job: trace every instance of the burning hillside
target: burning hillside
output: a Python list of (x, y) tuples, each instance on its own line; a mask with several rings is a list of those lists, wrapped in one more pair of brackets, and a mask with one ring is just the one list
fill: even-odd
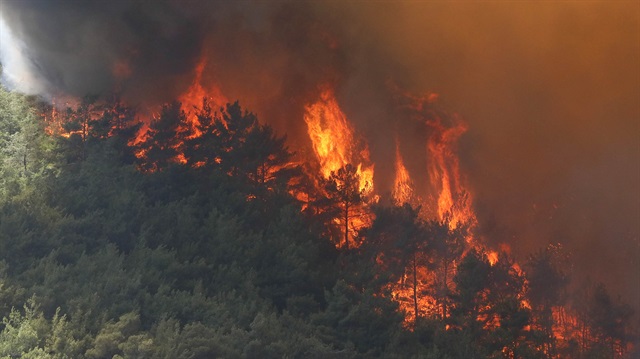
[[(216, 173), (253, 186), (242, 198), (247, 203), (260, 202), (283, 192), (294, 197), (303, 214), (322, 224), (322, 232), (343, 256), (344, 268), (368, 262), (372, 267), (353, 269), (354, 289), (393, 301), (403, 316), (405, 328), (418, 331), (429, 321), (437, 321), (445, 332), (472, 332), (484, 343), (491, 342), (505, 358), (519, 357), (523, 345), (546, 357), (564, 357), (605, 345), (616, 358), (632, 350), (625, 333), (607, 333), (607, 327), (626, 326), (619, 309), (603, 314), (568, 298), (588, 276), (607, 284), (633, 302), (638, 300), (639, 232), (637, 137), (640, 105), (628, 99), (640, 94), (640, 81), (623, 73), (617, 61), (640, 59), (640, 50), (625, 30), (638, 24), (638, 8), (631, 12), (636, 18), (624, 17), (624, 6), (607, 8), (603, 21), (591, 17), (603, 10), (594, 5), (572, 10), (581, 14), (575, 25), (562, 25), (563, 11), (550, 5), (529, 14), (529, 5), (479, 8), (475, 5), (381, 4), (278, 2), (232, 3), (158, 1), (155, 5), (142, 1), (114, 3), (28, 0), (3, 4), (1, 58), (5, 84), (38, 95), (53, 104), (43, 112), (48, 133), (71, 143), (67, 161), (85, 161), (92, 141), (121, 137), (132, 155), (127, 160), (148, 176), (176, 167), (199, 173)], [(565, 28), (587, 30), (592, 25), (608, 31), (590, 46), (579, 45), (593, 63), (578, 63), (579, 52), (565, 56), (563, 51), (574, 37), (564, 33)], [(613, 309), (617, 304), (595, 285), (583, 290)], [(567, 269), (559, 258), (568, 253), (576, 265)], [(553, 81), (572, 65), (571, 80)], [(605, 69), (611, 73), (607, 80), (591, 74)], [(609, 116), (621, 119), (609, 126), (600, 125)], [(566, 62), (561, 66), (554, 63), (555, 54)], [(502, 41), (511, 53), (493, 44)], [(478, 40), (461, 33), (480, 33)]]

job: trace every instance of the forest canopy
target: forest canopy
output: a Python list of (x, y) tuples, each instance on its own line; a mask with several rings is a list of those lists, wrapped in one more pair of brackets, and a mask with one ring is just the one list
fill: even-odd
[[(542, 248), (519, 267), (505, 250), (492, 258), (485, 249), (469, 245), (465, 225), (453, 229), (445, 223), (424, 218), (417, 207), (370, 201), (351, 164), (322, 179), (307, 169), (286, 145), (287, 140), (236, 101), (216, 109), (205, 100), (196, 111), (198, 126), (189, 126), (186, 110), (178, 100), (164, 105), (142, 139), (135, 111), (116, 96), (87, 97), (75, 105), (60, 110), (42, 101), (0, 88), (0, 319), (0, 358), (419, 358), (631, 358), (639, 352), (631, 307), (609, 294), (603, 284), (571, 283), (570, 258), (560, 245)], [(372, 214), (355, 227), (351, 218), (361, 217), (365, 205)]]

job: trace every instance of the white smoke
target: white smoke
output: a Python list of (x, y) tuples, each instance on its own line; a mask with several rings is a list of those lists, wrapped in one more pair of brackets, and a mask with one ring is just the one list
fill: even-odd
[(0, 62), (2, 65), (2, 72), (1, 81), (3, 85), (10, 89), (33, 95), (36, 94), (46, 96), (47, 92), (47, 86), (38, 78), (35, 64), (27, 57), (28, 49), (24, 42), (17, 38), (6, 23), (3, 17), (3, 13), (0, 13)]

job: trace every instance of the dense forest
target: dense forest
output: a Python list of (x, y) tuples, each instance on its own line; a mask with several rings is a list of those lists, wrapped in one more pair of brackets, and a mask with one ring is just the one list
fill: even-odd
[[(599, 284), (572, 283), (569, 256), (559, 245), (542, 248), (518, 266), (506, 251), (492, 260), (482, 247), (469, 245), (464, 225), (454, 230), (444, 223), (423, 218), (419, 208), (383, 202), (368, 203), (353, 167), (348, 165), (328, 178), (319, 178), (286, 147), (286, 140), (236, 102), (217, 109), (205, 101), (195, 111), (199, 124), (190, 128), (185, 110), (178, 102), (165, 104), (141, 139), (136, 112), (114, 96), (86, 99), (66, 109), (57, 109), (39, 99), (0, 89), (0, 319), (0, 358), (566, 358), (630, 358), (638, 354), (632, 309)], [(355, 229), (339, 219), (355, 215), (366, 205), (371, 221)], [(433, 280), (422, 283), (425, 270)]]

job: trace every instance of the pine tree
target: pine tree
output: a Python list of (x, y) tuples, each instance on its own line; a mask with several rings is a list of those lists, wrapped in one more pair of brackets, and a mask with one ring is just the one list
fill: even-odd
[(340, 214), (337, 219), (340, 221), (342, 229), (342, 236), (344, 240), (344, 247), (348, 252), (350, 249), (350, 240), (353, 236), (352, 232), (356, 229), (351, 224), (353, 218), (363, 218), (362, 207), (366, 201), (365, 194), (368, 188), (360, 188), (360, 177), (355, 166), (348, 164), (331, 173), (330, 177), (324, 181), (323, 186), (329, 201)]

